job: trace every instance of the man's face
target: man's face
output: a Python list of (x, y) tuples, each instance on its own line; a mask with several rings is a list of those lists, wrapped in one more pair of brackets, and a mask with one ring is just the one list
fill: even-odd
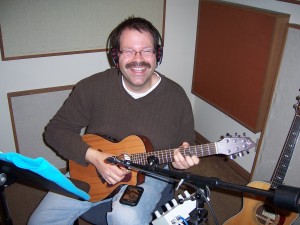
[(146, 32), (140, 32), (136, 30), (132, 29), (127, 29), (122, 32), (120, 39), (119, 65), (119, 68), (123, 75), (126, 87), (130, 90), (137, 93), (142, 93), (148, 90), (152, 85), (154, 73), (156, 66), (156, 58), (154, 50), (154, 41), (150, 33)]

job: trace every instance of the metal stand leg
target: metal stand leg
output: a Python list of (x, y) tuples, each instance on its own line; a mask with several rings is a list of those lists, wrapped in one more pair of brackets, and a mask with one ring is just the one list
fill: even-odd
[(208, 212), (205, 208), (204, 210), (204, 203), (203, 196), (199, 195), (201, 194), (196, 194), (197, 207), (190, 213), (190, 217), (191, 216), (188, 222), (192, 225), (199, 225), (206, 224), (207, 220)]

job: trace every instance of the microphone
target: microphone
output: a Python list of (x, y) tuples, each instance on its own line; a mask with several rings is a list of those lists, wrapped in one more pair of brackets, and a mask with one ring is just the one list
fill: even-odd
[(300, 211), (300, 188), (284, 185), (279, 185), (274, 192), (273, 201), (274, 206), (278, 207), (279, 208), (287, 209), (287, 210), (299, 213)]
[(113, 156), (111, 157), (109, 157), (105, 159), (105, 162), (112, 164), (119, 164), (117, 163), (121, 160), (117, 159), (117, 157)]
[(129, 160), (122, 160), (115, 156), (111, 156), (113, 157), (107, 157), (105, 160), (105, 162), (112, 164), (119, 165), (123, 166), (128, 167), (131, 165), (131, 161)]

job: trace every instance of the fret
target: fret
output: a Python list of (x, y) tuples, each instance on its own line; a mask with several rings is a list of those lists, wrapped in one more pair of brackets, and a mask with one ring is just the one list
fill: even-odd
[[(154, 156), (158, 158), (160, 164), (172, 162), (174, 161), (174, 153), (175, 149), (168, 149), (170, 150), (153, 151), (155, 152), (139, 153), (130, 155), (131, 160), (135, 163), (145, 165), (149, 162), (147, 160), (149, 156)], [(185, 149), (183, 148), (179, 148), (180, 152), (185, 156), (190, 156), (195, 155), (199, 157), (207, 156), (216, 154), (216, 150), (214, 142), (209, 144), (207, 144), (192, 146), (190, 147)]]
[(299, 106), (299, 105), (299, 103), (296, 109), (296, 114), (294, 118), (289, 132), (285, 143), (274, 172), (271, 181), (271, 189), (276, 189), (278, 185), (280, 185), (284, 183), (285, 176), (292, 158), (293, 153), (299, 136), (300, 128)]

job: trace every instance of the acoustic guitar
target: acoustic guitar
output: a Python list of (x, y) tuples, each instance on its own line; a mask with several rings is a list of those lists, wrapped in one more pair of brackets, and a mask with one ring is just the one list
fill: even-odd
[[(299, 214), (281, 209), (276, 208), (266, 202), (266, 199), (263, 197), (256, 196), (249, 194), (244, 194), (243, 199), (243, 208), (238, 214), (224, 222), (223, 225), (289, 225), (293, 223), (297, 218)], [(298, 103), (293, 107), (296, 109), (296, 113), (286, 140), (282, 151), (278, 161), (271, 179), (270, 183), (258, 181), (254, 181), (248, 184), (247, 186), (265, 190), (274, 190), (280, 185), (284, 183), (285, 176), (293, 154), (299, 134), (300, 128), (300, 115), (299, 96), (297, 97)]]
[[(91, 134), (87, 134), (82, 137), (85, 142), (94, 149), (117, 156), (121, 158), (129, 159), (134, 163), (144, 165), (148, 165), (148, 158), (151, 156), (155, 156), (158, 160), (158, 164), (168, 163), (174, 161), (174, 149), (156, 151), (152, 151), (152, 146), (149, 140), (145, 137), (133, 135), (126, 138), (119, 142), (113, 142), (97, 135)], [(141, 184), (144, 180), (144, 175), (133, 170), (124, 179), (124, 180), (115, 185), (110, 185), (103, 179), (101, 177), (94, 166), (90, 164), (86, 167), (78, 164), (70, 159), (69, 163), (70, 177), (73, 179), (83, 181), (90, 185), (90, 189), (89, 193), (91, 202), (99, 201), (111, 197), (115, 195), (124, 184), (132, 185)], [(195, 155), (198, 157), (202, 157), (219, 154), (228, 155), (242, 154), (243, 151), (247, 151), (256, 145), (249, 137), (227, 137), (218, 142), (192, 146), (188, 148), (180, 149), (180, 151), (184, 156), (189, 155)]]

